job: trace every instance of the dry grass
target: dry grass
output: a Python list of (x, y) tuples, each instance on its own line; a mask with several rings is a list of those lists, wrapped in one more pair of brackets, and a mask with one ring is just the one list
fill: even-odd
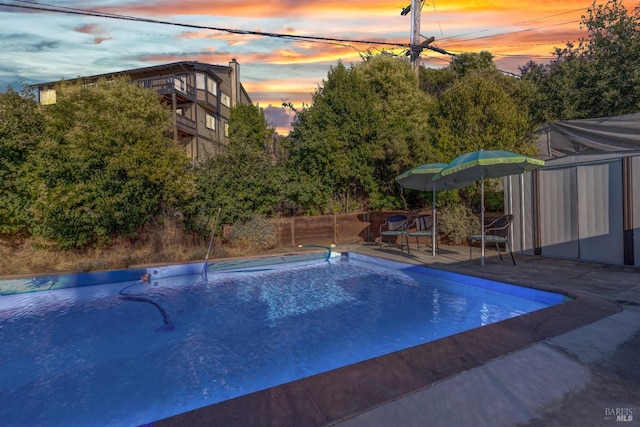
[[(135, 266), (202, 261), (207, 254), (209, 239), (184, 232), (182, 218), (169, 216), (165, 216), (159, 223), (146, 226), (138, 235), (137, 239), (120, 239), (105, 247), (63, 251), (43, 249), (43, 242), (32, 240), (19, 241), (0, 238), (0, 277), (5, 276), (73, 272), (103, 271), (129, 268)], [(242, 257), (266, 253), (271, 250), (278, 251), (272, 244), (266, 246), (262, 243), (266, 235), (274, 234), (274, 230), (265, 230), (261, 221), (250, 221), (247, 227), (241, 228), (240, 232), (233, 233), (233, 227), (226, 227), (223, 240), (217, 235), (209, 256), (209, 260), (232, 257)]]
[[(118, 240), (106, 247), (97, 249), (61, 251), (43, 249), (33, 240), (20, 241), (0, 240), (0, 276), (44, 273), (101, 271), (126, 268), (136, 265), (163, 263), (176, 263), (203, 260), (208, 248), (208, 241), (199, 237), (184, 232), (181, 223), (175, 219), (165, 220), (162, 224), (147, 227), (136, 240)], [(229, 256), (228, 251), (216, 241), (209, 256), (211, 259)]]

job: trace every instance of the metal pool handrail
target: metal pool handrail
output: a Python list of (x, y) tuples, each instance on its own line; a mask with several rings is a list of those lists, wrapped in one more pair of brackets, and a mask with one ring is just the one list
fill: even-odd
[(332, 251), (332, 247), (336, 246), (333, 244), (329, 246), (320, 245), (312, 244), (307, 244), (305, 245), (299, 245), (300, 248), (322, 248), (327, 250), (328, 251), (326, 260), (327, 259), (328, 261), (331, 257)]

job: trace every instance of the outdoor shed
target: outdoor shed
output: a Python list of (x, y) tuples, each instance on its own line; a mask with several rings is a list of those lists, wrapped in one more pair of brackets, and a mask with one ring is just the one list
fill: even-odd
[(514, 215), (512, 238), (514, 251), (557, 258), (589, 261), (620, 265), (640, 266), (640, 112), (622, 116), (564, 121), (549, 123), (541, 128), (536, 144), (542, 158), (546, 162), (545, 167), (522, 175), (505, 178), (505, 209)]

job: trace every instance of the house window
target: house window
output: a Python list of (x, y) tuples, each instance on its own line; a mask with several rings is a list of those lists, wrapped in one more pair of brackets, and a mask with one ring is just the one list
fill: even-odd
[(212, 94), (215, 95), (217, 95), (217, 82), (209, 77), (207, 79), (207, 91)]
[(205, 90), (206, 86), (206, 77), (204, 74), (200, 73), (196, 73), (196, 88), (199, 90)]
[(215, 126), (216, 120), (216, 119), (214, 115), (207, 113), (205, 113), (205, 125), (208, 129), (213, 130), (217, 129), (216, 128)]
[(223, 105), (230, 108), (231, 104), (231, 101), (229, 96), (223, 92), (221, 92), (221, 101)]
[(174, 87), (176, 90), (184, 92), (186, 87), (186, 75), (179, 75), (175, 76), (173, 81)]
[(206, 90), (213, 95), (217, 96), (217, 82), (210, 77), (202, 73), (196, 73), (196, 89), (201, 90)]
[(40, 103), (43, 105), (48, 105), (55, 104), (56, 102), (56, 93), (54, 89), (47, 89), (45, 90), (40, 90), (39, 97), (40, 95)]
[(224, 135), (225, 137), (229, 137), (229, 126), (228, 122), (225, 121), (224, 124)]

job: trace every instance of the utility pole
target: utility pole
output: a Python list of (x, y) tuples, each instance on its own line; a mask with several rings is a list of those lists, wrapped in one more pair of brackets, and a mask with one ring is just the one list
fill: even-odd
[(420, 43), (420, 22), (421, 16), (422, 0), (412, 0), (412, 3), (406, 7), (401, 11), (401, 15), (404, 16), (410, 13), (412, 14), (410, 45), (410, 51), (406, 54), (410, 57), (410, 61), (417, 76), (418, 75), (420, 54), (422, 50), (435, 40), (433, 36)]
[(411, 47), (410, 56), (410, 62), (412, 63), (414, 71), (418, 74), (419, 60), (422, 49), (418, 49), (418, 45), (420, 44), (420, 27), (421, 9), (422, 7), (421, 0), (411, 0), (411, 11), (412, 15), (411, 28), (411, 36), (410, 43)]
[(411, 13), (412, 15), (411, 27), (410, 48), (406, 55), (406, 56), (410, 56), (410, 61), (417, 76), (419, 75), (419, 61), (421, 52), (425, 49), (427, 49), (446, 55), (456, 56), (455, 55), (435, 46), (430, 46), (430, 44), (434, 42), (435, 37), (431, 36), (420, 43), (420, 37), (425, 37), (420, 35), (420, 25), (422, 2), (425, 0), (411, 0), (411, 4), (402, 9), (400, 15), (405, 16)]

